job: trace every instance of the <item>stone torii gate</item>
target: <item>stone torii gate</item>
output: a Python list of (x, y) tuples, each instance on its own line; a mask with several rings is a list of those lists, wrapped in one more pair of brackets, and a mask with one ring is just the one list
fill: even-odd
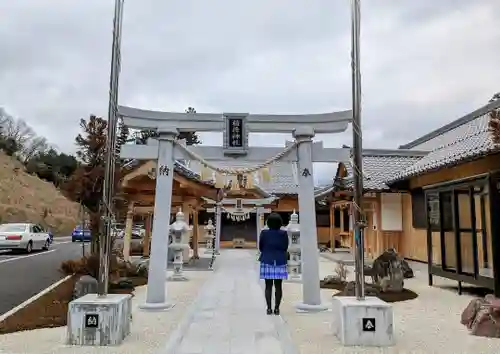
[[(123, 145), (120, 157), (147, 160), (157, 160), (154, 215), (149, 274), (146, 303), (140, 306), (145, 309), (169, 309), (172, 305), (167, 302), (166, 286), (167, 258), (168, 240), (166, 236), (169, 226), (171, 206), (174, 164), (174, 159), (191, 159), (195, 156), (201, 157), (206, 161), (222, 161), (230, 159), (237, 165), (238, 161), (252, 162), (262, 164), (279, 155), (279, 160), (297, 162), (299, 182), (298, 192), (303, 269), (303, 302), (297, 305), (298, 309), (308, 311), (319, 311), (327, 309), (321, 302), (319, 282), (319, 258), (317, 244), (313, 172), (313, 162), (349, 162), (350, 149), (324, 148), (321, 142), (313, 143), (312, 139), (316, 133), (335, 133), (344, 132), (352, 120), (351, 110), (332, 113), (303, 115), (276, 115), (229, 113), (215, 114), (198, 113), (194, 114), (153, 111), (120, 106), (118, 112), (127, 127), (137, 129), (152, 129), (158, 132), (158, 145)], [(178, 133), (187, 131), (206, 132), (224, 132), (224, 147), (207, 146), (182, 148), (175, 140)], [(248, 147), (248, 133), (292, 133), (296, 143), (284, 153), (283, 148), (263, 147)]]

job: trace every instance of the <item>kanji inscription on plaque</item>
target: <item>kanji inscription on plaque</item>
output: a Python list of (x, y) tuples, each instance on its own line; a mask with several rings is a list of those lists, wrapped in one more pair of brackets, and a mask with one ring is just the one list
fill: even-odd
[(234, 147), (241, 148), (243, 147), (243, 118), (229, 118), (228, 121), (229, 121), (228, 142), (230, 147)]
[(158, 172), (160, 176), (169, 176), (170, 171), (169, 167), (164, 165), (160, 165), (159, 168)]

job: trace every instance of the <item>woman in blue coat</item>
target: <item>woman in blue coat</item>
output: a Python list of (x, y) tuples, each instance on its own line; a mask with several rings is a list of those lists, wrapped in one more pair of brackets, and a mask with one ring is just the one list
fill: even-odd
[[(283, 222), (279, 214), (275, 213), (271, 213), (267, 220), (268, 230), (262, 230), (259, 238), (260, 264), (260, 278), (265, 280), (265, 297), (267, 305), (267, 314), (270, 315), (272, 314), (279, 315), (279, 309), (282, 297), (282, 281), (288, 277), (287, 268), (288, 233), (281, 229)], [(272, 290), (274, 285), (275, 291), (275, 301), (274, 312), (272, 308)]]

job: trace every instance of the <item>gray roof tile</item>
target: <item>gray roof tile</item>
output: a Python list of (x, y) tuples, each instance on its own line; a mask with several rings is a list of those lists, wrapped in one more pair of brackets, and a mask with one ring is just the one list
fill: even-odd
[[(395, 174), (414, 164), (422, 158), (423, 153), (419, 151), (415, 151), (413, 156), (406, 151), (395, 150), (391, 152), (387, 150), (379, 150), (378, 154), (376, 149), (363, 152), (363, 162), (364, 189), (373, 191), (386, 190), (390, 188), (386, 185), (385, 181)], [(347, 177), (344, 183), (344, 187), (350, 188), (352, 185), (353, 169), (351, 163), (346, 163)]]
[(409, 166), (389, 178), (386, 183), (391, 183), (440, 168), (456, 164), (466, 160), (470, 160), (497, 150), (497, 148), (491, 139), (488, 123), (489, 123), (489, 111), (496, 108), (500, 107), (500, 100), (489, 104), (477, 111), (473, 112), (476, 115), (468, 115), (456, 121), (460, 123), (449, 129), (430, 137), (426, 140), (416, 141), (417, 144), (410, 143), (412, 149), (426, 150), (430, 150), (429, 154), (411, 166)]

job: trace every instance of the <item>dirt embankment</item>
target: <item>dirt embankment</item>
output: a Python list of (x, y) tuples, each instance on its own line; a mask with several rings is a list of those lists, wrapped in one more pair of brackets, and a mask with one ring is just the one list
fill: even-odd
[(39, 223), (46, 227), (50, 227), (54, 234), (60, 236), (69, 236), (80, 218), (80, 209), (79, 204), (69, 200), (51, 183), (44, 181), (33, 175), (26, 173), (23, 165), (18, 161), (6, 155), (0, 151), (0, 223), (13, 222), (28, 222)]

